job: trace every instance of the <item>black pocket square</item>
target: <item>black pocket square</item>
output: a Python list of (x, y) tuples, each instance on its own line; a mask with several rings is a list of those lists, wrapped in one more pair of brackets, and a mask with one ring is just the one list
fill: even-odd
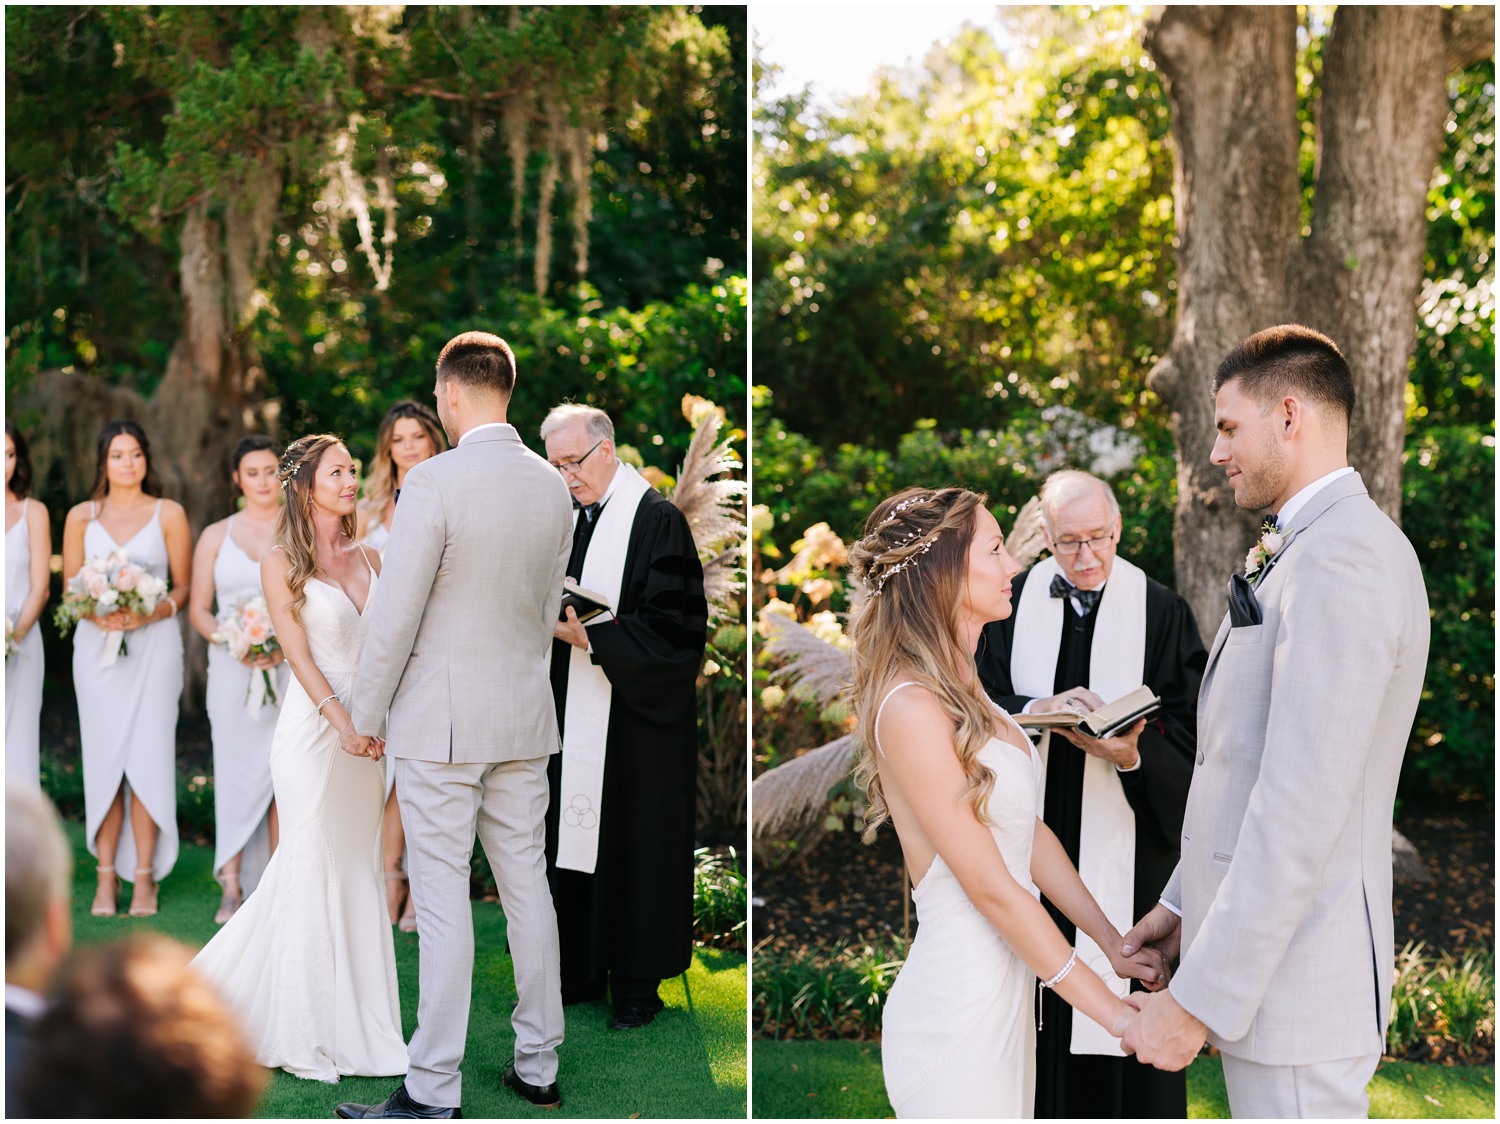
[(1230, 578), (1228, 590), (1229, 610), (1232, 628), (1260, 625), (1262, 621), (1261, 608), (1249, 579), (1242, 574), (1236, 573)]

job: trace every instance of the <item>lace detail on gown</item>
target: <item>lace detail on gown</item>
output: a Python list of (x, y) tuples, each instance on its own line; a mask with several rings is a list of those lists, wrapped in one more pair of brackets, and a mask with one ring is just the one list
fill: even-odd
[[(271, 771), (281, 824), (281, 842), (255, 892), (194, 961), (242, 1018), (259, 1062), (304, 1077), (333, 1083), (342, 1075), (387, 1076), (405, 1073), (409, 1062), (402, 1035), (392, 936), (385, 905), (380, 830), (384, 794), (383, 763), (342, 753), (337, 735), (294, 676), (289, 682), (271, 748)], [(312, 579), (301, 615), (315, 663), (341, 699), (348, 703), (367, 627), (365, 619), (340, 588)]]

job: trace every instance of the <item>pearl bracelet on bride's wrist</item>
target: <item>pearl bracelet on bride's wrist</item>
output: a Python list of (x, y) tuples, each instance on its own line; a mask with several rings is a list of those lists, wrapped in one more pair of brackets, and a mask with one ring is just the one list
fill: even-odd
[(1056, 987), (1071, 971), (1078, 961), (1078, 953), (1074, 947), (1069, 958), (1062, 968), (1052, 977), (1044, 981), (1038, 979), (1038, 1017), (1037, 1030), (1042, 1029), (1042, 990)]

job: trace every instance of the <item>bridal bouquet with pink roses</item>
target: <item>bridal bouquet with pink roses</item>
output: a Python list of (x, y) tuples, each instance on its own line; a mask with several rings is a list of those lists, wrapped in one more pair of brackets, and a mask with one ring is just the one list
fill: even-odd
[[(217, 617), (219, 627), (210, 640), (223, 648), (240, 661), (271, 658), (281, 650), (264, 596), (250, 595), (241, 598), (233, 605), (221, 610)], [(265, 705), (276, 706), (279, 700), (269, 668), (254, 668), (252, 673), (246, 699), (246, 710), (254, 717)]]
[[(128, 610), (144, 616), (152, 613), (169, 591), (170, 581), (158, 577), (140, 563), (131, 560), (124, 551), (116, 550), (105, 556), (88, 559), (65, 587), (62, 600), (54, 612), (54, 623), (64, 636), (82, 619), (91, 615), (103, 616), (119, 610)], [(101, 653), (101, 666), (111, 666), (117, 658), (128, 655), (127, 633), (122, 630), (104, 630), (104, 644)]]

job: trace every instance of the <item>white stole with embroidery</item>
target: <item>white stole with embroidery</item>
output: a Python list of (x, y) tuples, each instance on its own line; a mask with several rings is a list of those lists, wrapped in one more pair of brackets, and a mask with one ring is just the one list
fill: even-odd
[[(1085, 762), (1078, 867), (1083, 881), (1112, 924), (1124, 934), (1134, 923), (1135, 818), (1113, 763), (1090, 755)], [(1109, 702), (1143, 684), (1145, 655), (1146, 577), (1138, 567), (1117, 556), (1096, 610), (1097, 620), (1091, 647), (1088, 688)], [(1049, 557), (1030, 570), (1018, 605), (1011, 656), (1012, 683), (1016, 694), (1045, 698), (1055, 693), (1054, 683), (1064, 624), (1063, 599), (1050, 596), (1052, 577), (1062, 572), (1057, 560)], [(1125, 1056), (1117, 1040), (1091, 1019), (1074, 1014), (1071, 1053)], [(1129, 992), (1129, 981), (1117, 978), (1105, 953), (1080, 929), (1075, 937), (1078, 954), (1122, 999)], [(1045, 764), (1050, 747), (1050, 732), (1042, 736), (1039, 748)], [(1070, 743), (1061, 743), (1060, 752), (1083, 753)]]
[[(596, 869), (605, 757), (613, 688), (603, 670), (593, 663), (587, 651), (569, 644), (569, 667), (564, 711), (557, 866), (590, 874)], [(604, 596), (618, 608), (627, 550), (637, 510), (650, 485), (634, 468), (620, 461), (605, 497), (584, 561), (579, 585)], [(574, 510), (574, 527), (581, 514)]]

